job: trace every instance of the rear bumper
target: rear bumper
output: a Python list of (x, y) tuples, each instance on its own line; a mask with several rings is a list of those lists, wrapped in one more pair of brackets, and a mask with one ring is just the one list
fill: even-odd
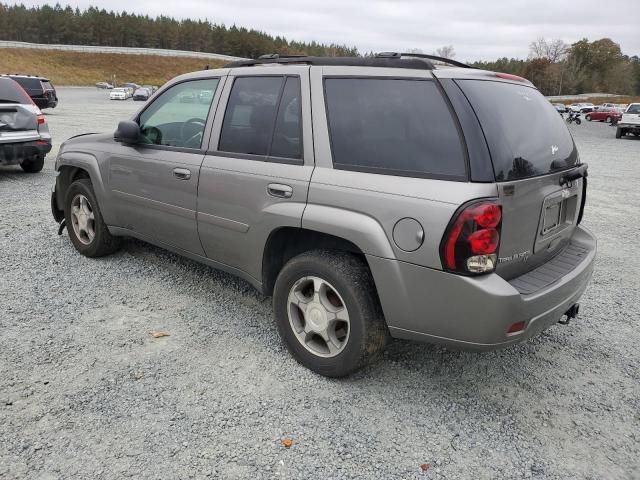
[(617, 126), (620, 128), (624, 128), (634, 130), (640, 130), (640, 124), (634, 124), (628, 123), (618, 122)]
[(42, 140), (37, 140), (33, 141), (9, 143), (5, 144), (0, 143), (0, 165), (12, 165), (21, 163), (23, 160), (31, 158), (36, 155), (40, 156), (44, 156), (51, 151), (52, 146), (50, 141)]
[[(488, 350), (508, 346), (528, 339), (560, 320), (566, 311), (579, 300), (586, 288), (592, 275), (596, 251), (596, 241), (592, 234), (582, 227), (577, 227), (571, 243), (584, 251), (580, 261), (569, 271), (551, 283), (532, 293), (523, 294), (514, 285), (514, 279), (508, 282), (496, 274), (478, 277), (465, 277), (398, 261), (369, 256), (368, 260), (372, 271), (390, 332), (394, 337), (442, 344), (472, 350)], [(525, 330), (515, 334), (506, 333), (512, 324), (521, 321), (526, 323)]]

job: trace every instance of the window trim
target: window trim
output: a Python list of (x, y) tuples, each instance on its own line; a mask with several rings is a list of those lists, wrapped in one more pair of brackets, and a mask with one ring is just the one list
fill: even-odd
[[(341, 170), (404, 177), (465, 182), (469, 182), (470, 171), (469, 164), (469, 154), (465, 138), (458, 118), (448, 97), (435, 77), (395, 76), (351, 75), (323, 75), (322, 80), (322, 89), (324, 100), (324, 105), (327, 131), (331, 155), (331, 161), (334, 169)], [(453, 120), (463, 155), (464, 170), (464, 174), (460, 175), (447, 175), (424, 172), (418, 172), (388, 168), (369, 167), (345, 164), (340, 163), (335, 161), (334, 148), (330, 123), (328, 100), (326, 89), (326, 79), (349, 79), (372, 80), (393, 80), (416, 81), (433, 82), (442, 98)]]
[(150, 108), (164, 93), (177, 86), (188, 82), (217, 79), (218, 81), (205, 121), (202, 140), (199, 148), (192, 148), (175, 146), (140, 143), (134, 146), (141, 148), (148, 148), (153, 150), (170, 151), (185, 153), (205, 153), (206, 149), (205, 138), (208, 145), (213, 121), (223, 87), (226, 79), (226, 75), (214, 75), (205, 77), (194, 77), (175, 82), (160, 89), (152, 95), (153, 101), (149, 102), (133, 117), (133, 121), (140, 127), (140, 118), (144, 112)]
[[(229, 90), (222, 115), (217, 142), (214, 149), (210, 149), (205, 152), (206, 155), (257, 161), (297, 165), (304, 165), (305, 160), (304, 149), (304, 117), (302, 109), (302, 78), (300, 74), (276, 73), (252, 74), (233, 76), (233, 80), (228, 88)], [(278, 96), (276, 113), (271, 134), (271, 139), (268, 152), (271, 152), (272, 145), (282, 98), (286, 84), (287, 78), (297, 78), (298, 82), (300, 97), (300, 123), (299, 128), (300, 132), (301, 158), (296, 158), (272, 156), (268, 154), (264, 155), (249, 154), (236, 152), (231, 152), (220, 150), (219, 146), (222, 138), (223, 128), (229, 102), (236, 80), (242, 78), (263, 78), (266, 77), (279, 77), (283, 79)]]

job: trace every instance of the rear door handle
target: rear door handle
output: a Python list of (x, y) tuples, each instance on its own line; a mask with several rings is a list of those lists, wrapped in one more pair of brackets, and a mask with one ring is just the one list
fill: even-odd
[(189, 180), (191, 177), (191, 171), (187, 169), (183, 168), (174, 168), (173, 170), (173, 174), (177, 179), (184, 180)]
[(275, 197), (284, 198), (291, 198), (293, 191), (292, 187), (288, 185), (276, 184), (269, 184), (267, 190), (270, 195)]

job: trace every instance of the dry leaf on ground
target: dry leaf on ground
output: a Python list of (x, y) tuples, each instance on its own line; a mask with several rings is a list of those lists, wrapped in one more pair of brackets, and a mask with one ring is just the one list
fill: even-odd
[(161, 331), (151, 331), (150, 334), (153, 338), (158, 338), (168, 336), (170, 336), (171, 335), (167, 332)]

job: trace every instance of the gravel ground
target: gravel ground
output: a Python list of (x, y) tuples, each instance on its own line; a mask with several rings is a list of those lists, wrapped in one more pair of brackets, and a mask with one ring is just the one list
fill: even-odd
[[(345, 380), (325, 380), (298, 365), (281, 345), (273, 323), (270, 302), (241, 280), (137, 241), (127, 241), (119, 253), (100, 260), (86, 259), (73, 250), (66, 233), (59, 238), (48, 208), (55, 153), (61, 141), (80, 132), (113, 130), (118, 119), (127, 118), (141, 103), (108, 101), (106, 91), (60, 88), (60, 106), (47, 115), (56, 144), (42, 174), (24, 175), (18, 167), (0, 167), (0, 475), (11, 479), (114, 478), (323, 478), (447, 478), (623, 479), (640, 478), (640, 308), (639, 185), (640, 139), (615, 140), (612, 126), (587, 122), (571, 127), (583, 159), (590, 164), (589, 191), (585, 222), (599, 237), (599, 255), (593, 280), (582, 301), (581, 317), (568, 327), (556, 326), (530, 342), (508, 350), (482, 354), (451, 352), (434, 346), (394, 341), (383, 361)], [(166, 331), (171, 336), (152, 338), (150, 331)], [(294, 444), (288, 449), (280, 442), (287, 437)]]

